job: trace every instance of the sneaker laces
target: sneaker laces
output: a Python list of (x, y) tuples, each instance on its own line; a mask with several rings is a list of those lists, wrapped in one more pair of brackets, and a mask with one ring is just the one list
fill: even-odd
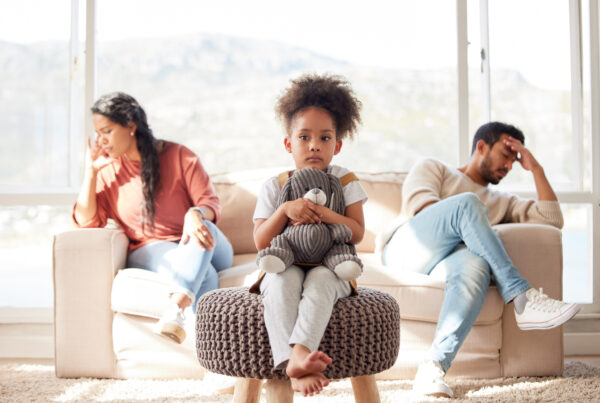
[(551, 298), (547, 295), (543, 293), (543, 288), (540, 288), (539, 291), (535, 290), (527, 295), (528, 300), (528, 304), (530, 304), (531, 309), (533, 309), (544, 312), (553, 312), (559, 310), (565, 304), (561, 301), (557, 300)]

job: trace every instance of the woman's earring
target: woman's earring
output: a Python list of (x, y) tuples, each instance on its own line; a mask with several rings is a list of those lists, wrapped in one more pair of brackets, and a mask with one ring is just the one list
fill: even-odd
[(132, 132), (134, 131), (130, 132), (130, 136), (134, 136), (134, 132)]

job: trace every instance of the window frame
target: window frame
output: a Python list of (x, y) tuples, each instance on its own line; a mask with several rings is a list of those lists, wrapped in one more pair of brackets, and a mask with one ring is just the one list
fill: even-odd
[[(68, 185), (64, 187), (16, 186), (0, 186), (0, 205), (56, 205), (72, 203), (76, 199), (81, 179), (80, 156), (85, 148), (85, 137), (78, 133), (82, 125), (85, 133), (93, 133), (92, 117), (88, 112), (96, 97), (96, 0), (71, 0), (71, 34), (70, 61), (71, 71), (69, 107), (69, 170)], [(591, 104), (592, 187), (590, 191), (557, 192), (560, 203), (580, 203), (592, 205), (592, 239), (593, 303), (584, 305), (578, 319), (600, 319), (600, 229), (600, 49), (598, 0), (583, 0), (589, 3), (589, 36)], [(456, 0), (457, 35), (458, 109), (458, 160), (461, 165), (467, 163), (470, 155), (469, 132), (468, 48), (467, 21), (467, 0)], [(581, 0), (569, 0), (570, 39), (571, 45), (572, 122), (577, 152), (581, 157), (583, 144), (583, 123), (582, 48)], [(491, 104), (490, 95), (490, 52), (489, 45), (488, 0), (480, 0), (481, 41), (483, 48), (481, 87), (483, 117), (489, 120)], [(580, 184), (577, 188), (582, 189), (583, 158), (577, 158)], [(536, 197), (535, 192), (516, 192), (523, 197)], [(85, 34), (85, 47), (80, 47), (82, 24)]]

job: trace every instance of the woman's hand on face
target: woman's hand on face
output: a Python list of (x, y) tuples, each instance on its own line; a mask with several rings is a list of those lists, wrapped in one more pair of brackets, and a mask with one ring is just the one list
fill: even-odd
[(85, 161), (86, 169), (91, 169), (95, 173), (105, 166), (109, 164), (113, 159), (108, 157), (103, 151), (98, 142), (99, 137), (97, 137), (95, 142), (93, 146), (92, 146), (90, 137), (88, 137), (87, 144)]
[(215, 245), (214, 237), (203, 221), (202, 215), (199, 211), (189, 209), (184, 218), (184, 224), (182, 237), (182, 241), (185, 245), (190, 239), (197, 242), (201, 249), (206, 250), (212, 250)]

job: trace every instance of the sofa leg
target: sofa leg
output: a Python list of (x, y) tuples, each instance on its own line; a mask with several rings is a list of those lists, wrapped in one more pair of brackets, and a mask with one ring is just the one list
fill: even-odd
[(380, 398), (375, 380), (374, 375), (366, 375), (368, 376), (355, 377), (351, 378), (351, 381), (354, 393), (355, 403), (380, 403)]
[(262, 386), (262, 380), (250, 378), (239, 378), (236, 382), (234, 390), (233, 403), (257, 403), (260, 401), (260, 397)]
[(291, 387), (291, 382), (288, 380), (268, 379), (265, 384), (266, 396), (266, 403), (292, 403), (293, 399), (294, 393)]

